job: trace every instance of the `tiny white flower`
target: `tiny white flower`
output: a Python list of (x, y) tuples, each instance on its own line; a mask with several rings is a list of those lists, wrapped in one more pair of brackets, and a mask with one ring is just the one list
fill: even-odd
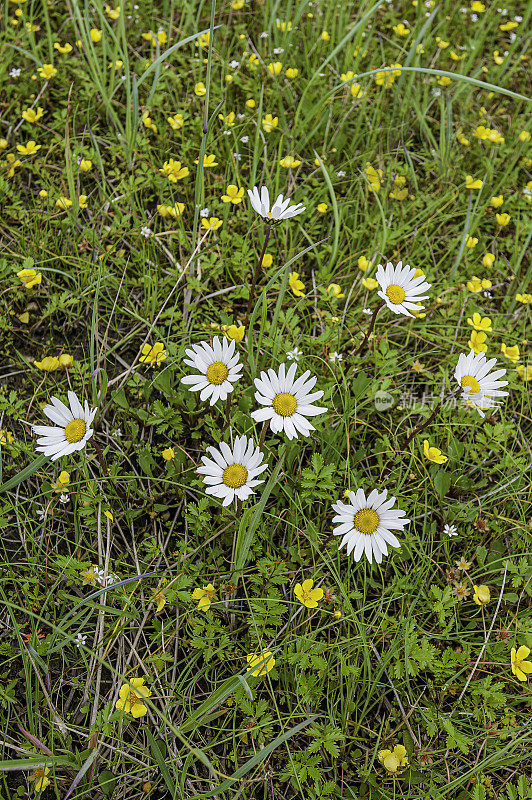
[(209, 210), (208, 208), (204, 208), (200, 210), (200, 217), (204, 218), (209, 216)]
[(332, 362), (339, 362), (343, 360), (343, 356), (342, 354), (335, 351), (329, 354), (329, 360)]
[(260, 38), (268, 38), (268, 33), (266, 31), (262, 31), (260, 35)]
[(273, 53), (276, 55), (282, 54), (284, 52), (284, 48), (278, 47), (276, 48), (274, 48)]
[(243, 113), (240, 112), (236, 114), (237, 119), (241, 121), (245, 119), (246, 115)]
[(519, 15), (516, 15), (514, 18), (515, 21), (519, 23), (522, 21), (523, 17)]
[(240, 62), (235, 60), (232, 60), (229, 64), (229, 66), (233, 69), (235, 69), (239, 67), (240, 66)]
[(201, 374), (187, 375), (180, 379), (182, 383), (190, 386), (190, 391), (199, 391), (201, 401), (209, 400), (211, 407), (220, 399), (224, 401), (233, 390), (233, 383), (239, 380), (243, 364), (239, 363), (240, 358), (239, 354), (235, 352), (236, 344), (234, 340), (229, 341), (225, 339), (221, 342), (215, 335), (212, 346), (206, 341), (194, 344), (185, 351), (188, 357), (183, 363), (197, 370)]
[(434, 97), (439, 97), (441, 94), (441, 89), (435, 87), (435, 88), (432, 89), (432, 93)]
[(509, 35), (510, 42), (512, 42), (512, 43), (516, 40), (517, 36), (517, 34), (516, 33), (512, 31)]
[(285, 220), (303, 212), (305, 208), (302, 204), (290, 205), (290, 198), (284, 199), (282, 193), (278, 196), (270, 209), (270, 200), (268, 188), (263, 186), (259, 189), (256, 185), (252, 190), (247, 189), (251, 204), (254, 210), (265, 219), (276, 221), (279, 220)]
[(234, 152), (233, 151), (233, 156), (236, 160), (240, 161), (242, 160), (242, 156), (240, 153)]
[(506, 386), (509, 382), (499, 380), (507, 373), (505, 368), (490, 372), (497, 363), (497, 359), (493, 358), (488, 361), (484, 353), (475, 354), (472, 348), (468, 355), (461, 353), (454, 373), (455, 379), (463, 390), (462, 397), (473, 407), (478, 411), (481, 417), (485, 416), (484, 411), (496, 406), (498, 402), (497, 398), (508, 395), (508, 391), (503, 391), (501, 387)]
[(333, 535), (342, 537), (339, 547), (347, 546), (347, 555), (353, 553), (354, 560), (359, 561), (364, 552), (369, 562), (374, 558), (379, 565), (384, 557), (388, 555), (387, 545), (397, 548), (401, 545), (392, 530), (402, 531), (410, 521), (402, 509), (393, 509), (396, 499), (393, 495), (387, 500), (387, 488), (380, 493), (374, 489), (367, 497), (362, 489), (355, 491), (348, 491), (349, 505), (339, 501), (332, 506), (336, 514), (333, 519), (333, 523), (339, 523), (333, 530)]
[(424, 274), (414, 278), (416, 270), (407, 265), (403, 266), (400, 260), (395, 267), (389, 261), (384, 268), (380, 263), (377, 268), (376, 277), (381, 290), (377, 293), (386, 303), (389, 309), (397, 314), (403, 314), (407, 316), (413, 316), (409, 309), (420, 310), (424, 308), (418, 301), (427, 299), (429, 295), (421, 293), (428, 290), (431, 285), (426, 282)]
[(142, 236), (146, 238), (150, 237), (151, 233), (152, 233), (149, 227), (147, 226), (143, 226), (140, 232)]
[(92, 428), (90, 427), (96, 413), (96, 409), (89, 409), (87, 401), (83, 406), (73, 391), (68, 391), (69, 408), (53, 395), (51, 399), (51, 404), (45, 406), (43, 412), (57, 427), (49, 426), (33, 425), (32, 429), (38, 436), (36, 450), (50, 456), (52, 461), (64, 456), (83, 449), (93, 434)]
[(221, 442), (218, 449), (211, 446), (206, 449), (213, 459), (202, 456), (203, 465), (197, 469), (198, 474), (206, 476), (202, 479), (209, 487), (204, 491), (222, 500), (222, 505), (227, 506), (234, 500), (247, 500), (254, 492), (254, 488), (265, 481), (255, 479), (266, 470), (268, 465), (262, 463), (264, 455), (251, 439), (242, 436), (236, 437), (232, 450), (227, 443)]
[(252, 418), (258, 422), (268, 421), (273, 433), (284, 432), (290, 440), (298, 437), (298, 432), (307, 437), (316, 428), (308, 421), (307, 417), (318, 415), (328, 410), (324, 407), (314, 406), (314, 402), (323, 396), (323, 391), (311, 392), (317, 381), (316, 376), (309, 379), (310, 371), (306, 372), (295, 381), (295, 375), (297, 368), (297, 363), (292, 364), (287, 371), (284, 363), (279, 366), (278, 374), (271, 368), (267, 372), (261, 371), (260, 378), (255, 378), (254, 382), (256, 387), (255, 398), (258, 403), (265, 407), (251, 413)]
[(75, 641), (76, 645), (78, 648), (83, 645), (83, 646), (86, 644), (87, 636), (82, 634), (80, 631), (76, 636)]
[(21, 73), (21, 69), (19, 68), (12, 68), (9, 74), (10, 77), (15, 79), (19, 77)]
[(444, 533), (448, 535), (450, 537), (454, 537), (458, 536), (458, 531), (455, 525), (454, 524), (452, 525), (444, 524)]
[(366, 315), (372, 315), (373, 312), (371, 308), (365, 308), (364, 310), (363, 308), (363, 313)]
[(478, 21), (478, 15), (474, 13), (472, 14), (471, 15), (471, 21), (474, 22)]
[(240, 140), (242, 143), (247, 143), (249, 140), (249, 136), (247, 135), (245, 135), (241, 137)]
[(228, 129), (223, 131), (223, 135), (230, 136), (232, 132), (230, 129)]
[(303, 354), (301, 350), (296, 346), (293, 350), (289, 351), (287, 351), (286, 356), (287, 360), (294, 361), (298, 362), (302, 354)]
[(65, 493), (61, 493), (59, 497), (59, 501), (63, 504), (65, 504), (69, 502), (69, 495)]
[(42, 521), (45, 517), (46, 513), (43, 507), (42, 506), (38, 506), (36, 510), (36, 513), (40, 521), (41, 520)]
[(344, 170), (340, 170), (338, 171), (337, 171), (336, 175), (341, 178), (346, 176), (346, 172)]

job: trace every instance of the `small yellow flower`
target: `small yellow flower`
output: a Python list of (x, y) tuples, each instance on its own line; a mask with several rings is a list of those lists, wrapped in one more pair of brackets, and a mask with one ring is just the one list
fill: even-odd
[(486, 334), (482, 331), (477, 331), (472, 331), (468, 345), (477, 354), (487, 351), (487, 346), (485, 343), (487, 338)]
[(90, 30), (90, 36), (93, 43), (97, 43), (101, 41), (102, 37), (102, 30), (94, 28)]
[(375, 81), (377, 85), (382, 85), (386, 89), (391, 87), (395, 83), (395, 78), (401, 74), (402, 66), (399, 64), (393, 64), (381, 71), (378, 71), (375, 75)]
[(59, 360), (57, 357), (53, 357), (47, 356), (41, 361), (34, 361), (33, 364), (40, 370), (48, 372), (54, 371), (59, 368)]
[(225, 194), (221, 196), (222, 202), (227, 203), (241, 204), (244, 194), (244, 188), (239, 188), (235, 185), (232, 184), (228, 185)]
[(269, 253), (265, 253), (265, 254), (262, 260), (262, 266), (266, 268), (268, 268), (272, 265), (273, 261), (273, 255)]
[(320, 587), (313, 589), (313, 579), (306, 579), (302, 584), (298, 583), (295, 586), (294, 593), (298, 600), (307, 608), (315, 608), (318, 606), (318, 602), (323, 598), (324, 592)]
[(532, 381), (532, 365), (523, 366), (519, 364), (516, 368), (519, 377), (525, 382)]
[(446, 76), (441, 76), (436, 79), (437, 83), (442, 86), (447, 86), (451, 84), (452, 80), (450, 77)]
[(466, 285), (469, 290), (474, 293), (479, 293), (482, 289), (482, 282), (477, 276), (473, 276), (470, 281), (468, 281)]
[(54, 49), (55, 49), (61, 54), (67, 54), (71, 52), (73, 48), (71, 44), (67, 42), (63, 45), (62, 46), (59, 42), (55, 42), (54, 45)]
[(326, 213), (328, 208), (328, 204), (326, 203), (319, 203), (317, 207), (317, 211), (320, 213)]
[(441, 39), (441, 37), (437, 36), (436, 38), (436, 42), (439, 48), (441, 49), (445, 49), (449, 46), (450, 42)]
[(519, 345), (509, 346), (504, 343), (502, 343), (500, 348), (503, 355), (516, 364), (519, 360), (520, 354)]
[(54, 77), (57, 73), (57, 69), (51, 64), (43, 64), (42, 67), (38, 68), (39, 77), (49, 80)]
[(393, 31), (398, 35), (404, 37), (408, 36), (410, 33), (410, 29), (402, 22), (399, 23), (393, 26)]
[(382, 170), (378, 169), (376, 170), (368, 161), (365, 166), (364, 173), (371, 189), (373, 191), (377, 193), (379, 190), (384, 176)]
[(490, 602), (491, 596), (489, 588), (487, 585), (474, 585), (474, 589), (473, 600), (477, 605), (483, 606)]
[(131, 678), (128, 683), (123, 684), (119, 691), (119, 698), (116, 703), (116, 708), (130, 714), (136, 719), (147, 714), (147, 707), (141, 700), (151, 697), (151, 690), (146, 686), (144, 686), (144, 678)]
[(42, 280), (42, 274), (33, 269), (23, 269), (17, 273), (17, 277), (19, 277), (22, 283), (26, 289), (30, 289), (40, 284)]
[(242, 325), (238, 326), (233, 324), (226, 327), (224, 331), (225, 336), (230, 340), (233, 340), (238, 343), (243, 340), (245, 333), (245, 327)]
[(87, 569), (80, 572), (80, 578), (82, 578), (82, 585), (95, 585), (97, 581), (97, 576), (99, 572), (98, 566), (93, 564), (92, 566)]
[(466, 242), (466, 247), (470, 248), (474, 248), (478, 243), (478, 238), (470, 236), (469, 236)]
[(525, 660), (531, 652), (530, 648), (521, 645), (516, 651), (515, 647), (511, 649), (511, 669), (513, 674), (521, 681), (526, 681), (529, 674), (532, 673), (532, 662)]
[(58, 493), (63, 492), (65, 488), (69, 485), (70, 481), (70, 474), (66, 471), (61, 471), (56, 482), (51, 484), (52, 488)]
[(330, 40), (330, 36), (327, 30), (323, 30), (321, 34), (321, 39), (326, 42), (327, 42)]
[(367, 259), (364, 255), (361, 255), (358, 259), (357, 264), (358, 268), (363, 272), (366, 272), (372, 266), (372, 262)]
[(467, 189), (472, 190), (481, 189), (483, 185), (483, 181), (479, 179), (474, 179), (471, 175), (467, 175), (465, 181), (465, 185)]
[(219, 229), (223, 225), (223, 221), (216, 217), (211, 217), (209, 218), (203, 218), (201, 223), (203, 228), (207, 230), (212, 230), (213, 232)]
[(206, 93), (206, 88), (204, 83), (203, 82), (199, 82), (195, 84), (194, 88), (194, 92), (196, 96), (201, 97), (205, 95)]
[(58, 208), (65, 211), (71, 207), (72, 206), (72, 202), (69, 197), (64, 196), (62, 196), (57, 199), (55, 204), (57, 208)]
[(388, 750), (383, 750), (378, 753), (378, 757), (380, 762), (390, 774), (397, 774), (400, 768), (408, 766), (409, 762), (408, 761), (406, 748), (402, 745), (396, 745), (392, 751)]
[(472, 318), (467, 319), (468, 324), (473, 327), (477, 331), (492, 332), (492, 323), (490, 317), (483, 317), (477, 312), (475, 312)]
[(493, 208), (497, 208), (501, 206), (503, 204), (504, 200), (503, 194), (498, 196), (493, 196), (490, 200), (490, 204)]
[(195, 588), (192, 594), (192, 599), (198, 600), (198, 610), (208, 611), (212, 602), (215, 597), (215, 589), (212, 583), (210, 583), (206, 586)]
[(89, 159), (81, 159), (79, 163), (79, 167), (81, 171), (85, 173), (89, 172), (92, 168), (93, 165), (91, 160)]
[(283, 66), (281, 62), (277, 61), (278, 62), (272, 62), (267, 65), (267, 68), (271, 75), (274, 76), (278, 75), (281, 73)]
[(491, 253), (485, 253), (482, 259), (482, 265), (485, 267), (490, 268), (493, 264), (495, 260), (495, 255)]
[(164, 347), (163, 343), (158, 342), (152, 346), (148, 344), (143, 345), (139, 359), (140, 363), (145, 363), (154, 367), (166, 359), (168, 354)]
[(295, 272), (291, 272), (289, 275), (289, 285), (293, 293), (297, 297), (301, 297), (305, 296), (304, 287), (305, 289), (303, 282), (299, 278), (299, 273)]
[(111, 8), (110, 6), (106, 4), (105, 7), (105, 12), (108, 16), (110, 19), (115, 20), (119, 18), (121, 9), (120, 6), (116, 6), (115, 8)]
[(256, 107), (256, 101), (252, 98), (248, 98), (245, 102), (246, 107), (252, 109)]
[(521, 303), (526, 304), (531, 304), (532, 302), (532, 295), (530, 294), (524, 293), (526, 294), (516, 294), (516, 300)]
[(142, 121), (145, 127), (157, 133), (157, 128), (156, 124), (152, 121), (148, 111), (147, 111), (143, 113), (142, 117)]
[(107, 509), (103, 511), (105, 512), (104, 513), (105, 517), (111, 521), (109, 522), (113, 522), (114, 521), (114, 517), (111, 511)]
[(341, 286), (335, 283), (331, 283), (326, 290), (327, 294), (333, 298), (338, 299), (345, 297), (345, 294), (341, 292)]
[(529, 131), (523, 130), (519, 135), (518, 137), (519, 141), (523, 142), (527, 142), (531, 140), (531, 135)]
[(80, 209), (84, 209), (87, 208), (87, 196), (82, 194), (83, 195), (79, 195), (78, 200), (78, 204)]
[(495, 64), (499, 65), (503, 63), (504, 59), (504, 57), (499, 54), (499, 50), (494, 50), (493, 55), (493, 59)]
[(508, 225), (510, 221), (511, 217), (508, 213), (504, 213), (500, 214), (496, 214), (496, 219), (497, 223), (500, 227), (504, 227)]
[(166, 175), (171, 182), (176, 182), (188, 176), (189, 174), (189, 170), (187, 166), (182, 166), (181, 162), (170, 158), (168, 161), (164, 162), (163, 167), (159, 171), (161, 174)]
[(51, 770), (47, 767), (38, 767), (33, 771), (31, 779), (34, 784), (34, 788), (36, 793), (40, 793), (46, 790), (46, 789), (51, 783), (48, 777), (47, 777)]
[(478, 0), (473, 0), (472, 4), (471, 5), (471, 11), (475, 13), (482, 13), (484, 12), (486, 8), (484, 4)]
[(23, 111), (21, 116), (26, 122), (33, 123), (41, 119), (44, 113), (42, 107), (38, 107), (36, 110), (31, 108), (27, 109)]
[(448, 457), (442, 454), (441, 450), (435, 447), (431, 447), (428, 440), (425, 439), (423, 442), (424, 454), (427, 459), (432, 462), (438, 464), (442, 464), (447, 462)]
[[(216, 156), (213, 154), (208, 155), (204, 155), (203, 166), (204, 168), (208, 168), (218, 166), (218, 162), (216, 160)], [(199, 161), (197, 158), (194, 163), (198, 165)]]
[(173, 130), (179, 130), (183, 127), (184, 121), (182, 114), (177, 113), (173, 116), (167, 117), (167, 121)]
[(287, 68), (285, 75), (290, 79), (294, 79), (298, 76), (299, 72), (300, 71), (296, 68)]
[(164, 460), (168, 462), (169, 461), (173, 460), (175, 457), (175, 452), (174, 448), (170, 447), (165, 449), (162, 452), (162, 456)]
[(508, 21), (509, 22), (504, 23), (499, 26), (499, 29), (504, 32), (512, 30), (517, 27), (518, 27), (518, 23), (512, 20)]
[(41, 145), (37, 145), (35, 141), (31, 140), (24, 145), (18, 144), (17, 147), (18, 152), (23, 155), (31, 155), (37, 152), (41, 149)]
[(251, 671), (252, 675), (255, 677), (266, 675), (274, 666), (276, 662), (272, 655), (271, 651), (263, 650), (258, 654), (252, 653), (247, 655), (247, 663), (249, 664), (247, 671)]
[(227, 128), (230, 128), (234, 126), (236, 117), (235, 113), (232, 110), (230, 113), (224, 116), (221, 112), (218, 116), (221, 121), (222, 119), (224, 123)]
[(278, 118), (276, 115), (275, 117), (270, 114), (266, 114), (263, 118), (262, 123), (263, 130), (267, 133), (272, 132), (278, 125)]
[(367, 278), (362, 280), (362, 285), (369, 291), (371, 291), (377, 288), (379, 284), (378, 283), (375, 279), (371, 278)]
[(458, 570), (467, 572), (471, 566), (472, 562), (467, 561), (464, 557), (462, 557), (456, 561), (455, 564)]
[(301, 161), (297, 159), (292, 156), (288, 155), (283, 158), (279, 162), (282, 167), (290, 169), (295, 168), (301, 164)]
[(4, 429), (0, 429), (0, 446), (5, 446), (13, 444), (14, 440), (14, 436), (11, 432)]

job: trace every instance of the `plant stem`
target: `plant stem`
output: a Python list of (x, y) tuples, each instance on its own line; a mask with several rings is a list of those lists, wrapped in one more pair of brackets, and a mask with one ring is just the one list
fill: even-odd
[(377, 316), (382, 307), (386, 304), (382, 300), (375, 309), (371, 318), (369, 326), (367, 330), (361, 343), (356, 351), (352, 355), (353, 358), (357, 356), (361, 352), (365, 346), (374, 328)]
[(437, 404), (435, 408), (428, 418), (420, 425), (414, 429), (408, 437), (405, 442), (405, 447), (409, 445), (413, 438), (422, 431), (432, 422), (447, 400), (458, 395), (462, 390), (460, 387), (459, 389), (446, 396), (443, 397), (441, 401)]
[(271, 231), (271, 223), (268, 223), (266, 230), (263, 247), (253, 274), (252, 282), (250, 290), (249, 298), (244, 321), (244, 325), (247, 326), (247, 324), (253, 303), (254, 299), (256, 286), (263, 259), (265, 254)]

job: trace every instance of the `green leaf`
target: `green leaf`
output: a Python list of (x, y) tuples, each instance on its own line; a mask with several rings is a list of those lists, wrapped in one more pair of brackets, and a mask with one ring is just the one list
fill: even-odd
[(0, 493), (8, 491), (17, 486), (22, 482), (33, 475), (48, 459), (47, 455), (41, 454), (37, 459), (16, 475), (5, 483), (0, 486)]
[(439, 470), (436, 475), (434, 479), (434, 486), (436, 491), (440, 498), (444, 498), (450, 488), (451, 484), (451, 478), (450, 474), (443, 470)]

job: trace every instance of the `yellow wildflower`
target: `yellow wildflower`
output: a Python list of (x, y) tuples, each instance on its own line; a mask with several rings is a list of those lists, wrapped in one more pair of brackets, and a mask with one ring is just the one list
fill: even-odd
[(141, 700), (151, 697), (151, 690), (146, 686), (144, 686), (144, 678), (131, 678), (128, 683), (123, 684), (119, 691), (119, 698), (116, 703), (116, 708), (130, 714), (136, 719), (147, 714), (147, 707)]
[(474, 585), (474, 589), (473, 600), (477, 605), (483, 606), (490, 602), (491, 596), (489, 588), (487, 585)]
[(278, 118), (276, 115), (275, 117), (270, 114), (266, 114), (263, 118), (262, 123), (263, 128), (266, 133), (271, 133), (278, 125)]
[(147, 343), (143, 345), (139, 359), (140, 363), (145, 363), (154, 367), (166, 359), (168, 354), (164, 347), (163, 343), (158, 342), (152, 346)]
[(437, 464), (444, 464), (449, 459), (437, 448), (429, 445), (429, 442), (426, 438), (423, 442), (424, 456), (430, 461)]
[(305, 289), (303, 282), (299, 278), (299, 273), (295, 272), (291, 272), (289, 275), (289, 285), (293, 293), (297, 297), (301, 297), (305, 296), (304, 287)]
[(298, 600), (307, 608), (315, 608), (318, 606), (318, 602), (323, 598), (324, 592), (322, 588), (313, 588), (313, 579), (307, 579), (301, 584), (297, 582), (294, 589), (294, 593)]
[(235, 185), (232, 184), (228, 185), (225, 194), (221, 196), (222, 202), (227, 203), (241, 204), (244, 194), (244, 187), (240, 188)]
[(206, 586), (195, 588), (192, 594), (192, 599), (198, 600), (198, 610), (208, 611), (212, 602), (215, 597), (215, 589), (212, 583), (210, 583)]
[(379, 761), (390, 774), (397, 774), (400, 768), (408, 766), (408, 761), (406, 748), (402, 745), (396, 745), (392, 752), (389, 749), (380, 751), (378, 754)]
[(473, 317), (467, 319), (468, 324), (473, 327), (477, 331), (483, 331), (488, 332), (492, 331), (492, 325), (490, 317), (482, 317), (478, 312), (474, 312)]
[(511, 649), (511, 669), (513, 674), (521, 681), (526, 681), (529, 674), (532, 673), (532, 662), (525, 660), (531, 652), (530, 648), (521, 645), (516, 651), (515, 647)]
[(272, 656), (271, 651), (263, 650), (258, 654), (252, 653), (247, 655), (247, 663), (249, 664), (247, 671), (251, 671), (252, 675), (256, 677), (266, 675), (275, 666), (275, 660)]
[(502, 343), (500, 348), (503, 355), (510, 360), (516, 364), (519, 360), (520, 356), (519, 345), (509, 346), (504, 343)]
[(22, 283), (26, 289), (30, 289), (40, 284), (42, 280), (42, 274), (33, 269), (23, 269), (17, 273), (17, 277), (19, 277)]
[(487, 346), (485, 343), (487, 338), (486, 334), (482, 331), (476, 331), (472, 331), (468, 345), (477, 354), (487, 351)]

